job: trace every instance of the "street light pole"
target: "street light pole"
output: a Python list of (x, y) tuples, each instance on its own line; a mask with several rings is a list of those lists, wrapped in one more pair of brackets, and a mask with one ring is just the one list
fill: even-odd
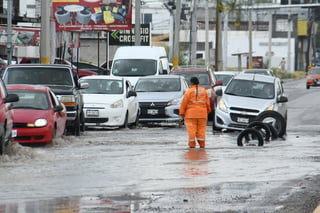
[(141, 38), (140, 31), (140, 27), (141, 29), (140, 24), (140, 0), (135, 0), (135, 45), (137, 46), (141, 45), (141, 41), (140, 36)]
[(288, 54), (287, 59), (287, 71), (290, 72), (291, 72), (291, 25), (292, 27), (291, 12), (290, 6), (291, 4), (291, 0), (288, 0), (289, 9), (288, 16), (288, 51), (287, 56)]
[(41, 22), (40, 41), (40, 63), (46, 64), (50, 64), (50, 43), (51, 39), (50, 26), (51, 26), (50, 21), (50, 11), (51, 9), (50, 4), (51, 0), (42, 0), (41, 3)]
[(8, 9), (7, 18), (7, 42), (6, 46), (7, 56), (7, 64), (10, 65), (12, 60), (12, 28), (12, 0), (8, 0), (7, 11)]

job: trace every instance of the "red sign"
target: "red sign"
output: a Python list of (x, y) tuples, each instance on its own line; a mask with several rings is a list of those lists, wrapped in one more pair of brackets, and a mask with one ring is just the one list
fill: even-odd
[(56, 24), (56, 31), (97, 31), (120, 30), (127, 30), (132, 28), (132, 7), (131, 0), (53, 0), (53, 16), (55, 20)]

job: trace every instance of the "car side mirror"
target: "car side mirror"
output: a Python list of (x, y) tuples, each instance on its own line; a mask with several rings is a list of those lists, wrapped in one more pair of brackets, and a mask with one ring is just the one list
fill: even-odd
[(80, 90), (81, 89), (85, 89), (89, 88), (89, 84), (86, 82), (83, 82), (79, 83)]
[(278, 103), (283, 103), (288, 102), (288, 98), (285, 96), (280, 96), (278, 99)]
[(136, 96), (137, 96), (137, 93), (134, 91), (130, 90), (128, 93), (127, 97)]
[(58, 105), (54, 107), (54, 112), (59, 112), (63, 110), (63, 106), (62, 105)]
[(19, 96), (16, 94), (8, 94), (7, 97), (4, 98), (4, 103), (16, 102), (19, 101)]
[(221, 88), (220, 88), (215, 91), (215, 92), (217, 96), (222, 96), (223, 92)]

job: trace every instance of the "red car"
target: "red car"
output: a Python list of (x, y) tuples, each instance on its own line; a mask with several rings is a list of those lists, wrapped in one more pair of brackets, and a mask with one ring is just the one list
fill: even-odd
[(184, 77), (188, 84), (190, 84), (190, 79), (193, 77), (197, 77), (199, 80), (200, 85), (206, 89), (211, 102), (211, 108), (212, 110), (208, 117), (209, 120), (213, 120), (214, 116), (214, 114), (217, 102), (217, 97), (213, 88), (216, 86), (220, 86), (222, 85), (222, 81), (217, 81), (215, 76), (212, 71), (212, 70), (206, 67), (196, 66), (181, 66), (173, 69), (169, 74), (174, 75), (179, 75), (184, 76)]
[(13, 111), (14, 115), (12, 133), (13, 141), (20, 143), (51, 143), (54, 138), (61, 137), (65, 132), (67, 118), (65, 106), (58, 100), (56, 96), (49, 87), (40, 85), (12, 84), (7, 86), (8, 92), (16, 94), (19, 96), (19, 101), (13, 104)]
[(307, 72), (306, 81), (306, 89), (309, 89), (311, 87), (319, 87), (320, 85), (320, 67), (313, 67)]
[[(63, 64), (71, 66), (73, 71), (78, 74), (79, 78), (83, 77), (84, 76), (97, 75), (97, 73), (93, 71), (84, 69), (77, 68), (75, 65), (68, 61), (60, 58), (55, 58), (54, 64)], [(36, 63), (38, 64), (40, 63), (40, 59), (39, 58), (25, 57), (21, 59), (19, 63), (22, 64)]]

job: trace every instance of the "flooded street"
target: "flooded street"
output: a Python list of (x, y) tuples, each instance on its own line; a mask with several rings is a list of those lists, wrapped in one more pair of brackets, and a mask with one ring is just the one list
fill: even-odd
[[(312, 184), (318, 184), (320, 139), (319, 138), (320, 126), (318, 112), (320, 90), (316, 88), (306, 91), (303, 78), (302, 80), (286, 82), (284, 86), (289, 98), (287, 136), (283, 139), (272, 140), (261, 147), (237, 147), (238, 132), (212, 132), (210, 123), (207, 128), (207, 138), (206, 149), (189, 149), (187, 145), (187, 133), (185, 129), (172, 126), (141, 127), (136, 129), (122, 129), (88, 130), (79, 137), (67, 136), (57, 140), (51, 145), (36, 147), (28, 147), (15, 144), (11, 146), (9, 155), (0, 156), (0, 213), (36, 213), (53, 212), (57, 213), (76, 212), (113, 212), (173, 212), (284, 212), (299, 213), (310, 212), (320, 200), (320, 196), (312, 202), (306, 204), (305, 211), (296, 207), (299, 202), (307, 203), (299, 197), (295, 202), (290, 201), (292, 196), (301, 191), (308, 191)], [(313, 188), (315, 194), (320, 190)], [(290, 206), (295, 208), (286, 211)]]

